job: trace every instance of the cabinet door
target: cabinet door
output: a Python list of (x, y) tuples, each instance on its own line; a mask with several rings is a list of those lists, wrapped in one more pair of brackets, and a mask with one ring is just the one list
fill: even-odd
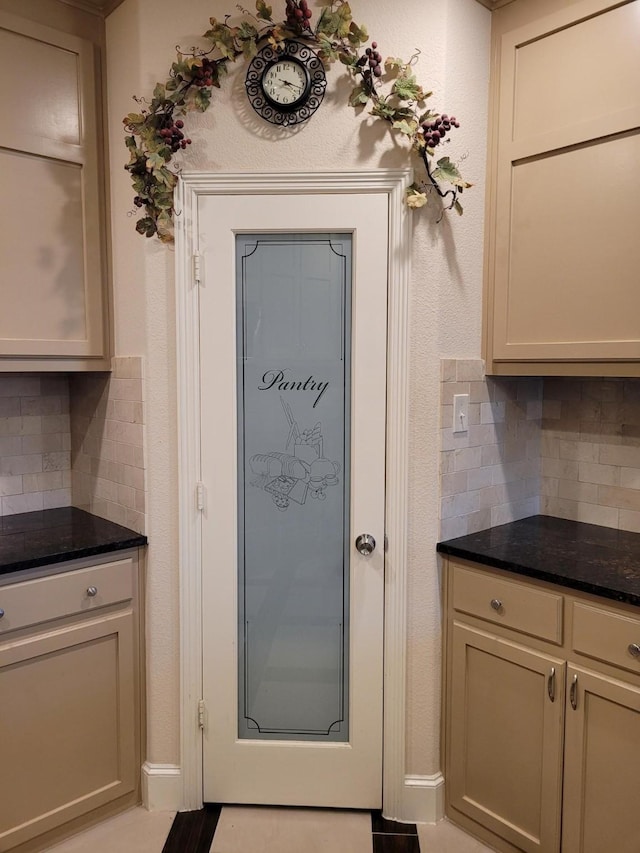
[(449, 776), (447, 780), (451, 805), (523, 851), (545, 853), (559, 850), (564, 689), (564, 662), (458, 623), (453, 625), (449, 734)]
[(127, 611), (19, 640), (0, 643), (0, 732), (2, 736), (2, 771), (0, 779), (0, 851), (5, 851), (135, 789), (136, 784), (133, 637), (133, 612)]
[(79, 38), (0, 12), (0, 107), (5, 118), (0, 127), (0, 206), (4, 213), (0, 239), (2, 310), (0, 314), (0, 356), (24, 357), (97, 358), (105, 355), (101, 203), (102, 191), (99, 169), (94, 46)]
[(499, 91), (495, 159), (496, 177), (493, 255), (493, 359), (497, 361), (574, 360), (640, 360), (640, 290), (637, 285), (640, 251), (636, 228), (640, 218), (640, 97), (637, 82), (640, 77), (640, 0), (584, 0), (560, 5), (554, 13), (502, 35), (496, 49), (500, 69), (495, 84)]
[(562, 853), (602, 853), (609, 850), (618, 853), (636, 853), (640, 848), (640, 813), (638, 809), (638, 793), (640, 789), (640, 689), (608, 677), (573, 666), (568, 666), (570, 697), (566, 714), (563, 841)]

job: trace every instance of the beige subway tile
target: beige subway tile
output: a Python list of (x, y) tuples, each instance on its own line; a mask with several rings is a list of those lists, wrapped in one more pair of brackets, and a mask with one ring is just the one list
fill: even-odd
[(118, 484), (103, 478), (95, 478), (93, 490), (95, 497), (108, 501), (117, 502), (118, 496)]
[(135, 490), (128, 486), (119, 483), (117, 491), (117, 502), (122, 505), (128, 508), (135, 509)]
[(542, 416), (544, 419), (555, 420), (559, 420), (561, 417), (561, 404), (559, 400), (553, 400), (544, 398), (542, 408)]
[(127, 511), (125, 507), (117, 503), (106, 501), (106, 506), (107, 518), (115, 523), (126, 526), (126, 519)]
[(453, 405), (442, 405), (440, 408), (440, 427), (444, 429), (451, 428), (453, 420)]
[(446, 496), (461, 493), (467, 491), (467, 472), (465, 471), (447, 474), (443, 474), (441, 478), (441, 495)]
[(619, 527), (619, 510), (611, 507), (604, 507), (600, 505), (580, 502), (577, 509), (577, 516), (576, 520), (586, 523), (615, 528)]
[(640, 490), (640, 468), (623, 468), (625, 467), (619, 469), (619, 485), (624, 488), (636, 489)]
[(145, 518), (144, 514), (127, 508), (125, 518), (125, 526), (139, 533), (144, 533), (145, 529)]
[(540, 491), (542, 496), (558, 497), (559, 493), (559, 487), (560, 479), (548, 477), (542, 477), (540, 484)]
[(134, 450), (133, 446), (129, 444), (118, 443), (115, 445), (116, 453), (116, 461), (124, 464), (128, 466), (132, 466), (133, 462)]
[(61, 472), (62, 476), (62, 488), (71, 488), (72, 482), (72, 473), (70, 469)]
[(450, 450), (440, 452), (440, 473), (442, 474), (453, 473), (455, 470), (455, 451)]
[(24, 493), (62, 489), (63, 487), (62, 471), (48, 471), (43, 473), (27, 474), (23, 475), (23, 491)]
[(602, 464), (608, 464), (623, 467), (640, 468), (640, 447), (617, 444), (603, 443), (599, 449), (599, 462)]
[(484, 509), (470, 514), (467, 518), (467, 523), (468, 533), (474, 533), (489, 528), (491, 525), (491, 509)]
[(507, 431), (504, 423), (470, 425), (468, 432), (469, 438), (469, 446), (478, 446), (496, 444), (503, 442)]
[(526, 459), (535, 459), (538, 463), (538, 467), (541, 471), (541, 435), (537, 434), (535, 437), (527, 439), (526, 444)]
[(36, 397), (24, 397), (20, 398), (20, 411), (23, 416), (35, 415), (48, 416), (64, 414), (65, 410), (68, 410), (68, 405), (62, 405), (67, 402), (60, 396), (40, 396)]
[(559, 498), (585, 503), (598, 503), (598, 487), (596, 484), (571, 480), (559, 480), (559, 490), (558, 494)]
[(624, 380), (623, 385), (623, 398), (625, 401), (636, 402), (640, 402), (640, 379), (634, 378)]
[(467, 392), (457, 392), (460, 393), (469, 393), (470, 399), (470, 404), (490, 402), (491, 399), (489, 387), (485, 381), (474, 381), (469, 383)]
[(142, 401), (142, 380), (138, 379), (113, 379), (110, 384), (109, 395), (111, 399), (116, 400)]
[(619, 512), (619, 528), (623, 530), (640, 533), (640, 512), (630, 510), (620, 509)]
[(144, 447), (143, 446), (139, 447), (134, 447), (134, 466), (143, 470), (146, 466), (145, 461)]
[(0, 458), (0, 475), (10, 476), (15, 475), (20, 475), (28, 473), (37, 473), (43, 470), (43, 456), (39, 454), (32, 454)]
[(456, 365), (456, 378), (458, 382), (474, 381), (483, 380), (485, 376), (484, 362), (479, 359), (458, 359)]
[(468, 532), (468, 526), (467, 517), (463, 517), (445, 518), (441, 519), (440, 528), (440, 539), (444, 541), (466, 535)]
[(30, 397), (40, 395), (40, 377), (37, 376), (19, 375), (11, 376), (2, 376), (0, 383), (0, 397)]
[(462, 433), (454, 433), (452, 429), (441, 429), (441, 450), (446, 451), (454, 450), (470, 446), (469, 445), (469, 431)]
[(620, 470), (617, 466), (603, 465), (598, 463), (582, 462), (579, 465), (579, 480), (588, 483), (604, 485), (618, 485), (620, 477)]
[(441, 359), (440, 363), (441, 373), (441, 382), (454, 382), (456, 379), (456, 361), (453, 359)]
[(45, 434), (28, 436), (21, 437), (21, 447), (23, 455), (24, 454), (50, 452), (62, 450), (62, 433)]
[(481, 403), (470, 403), (468, 407), (468, 425), (476, 425), (480, 423), (481, 413)]
[(69, 414), (41, 415), (41, 433), (52, 433), (56, 432), (65, 433), (70, 433), (70, 418)]
[(453, 405), (453, 396), (457, 394), (470, 394), (470, 384), (461, 382), (450, 382), (452, 383), (441, 384), (441, 399), (440, 401), (441, 405)]
[(125, 423), (121, 425), (123, 429), (122, 434), (122, 440), (130, 445), (142, 447), (143, 445), (144, 428), (142, 424), (132, 423)]
[(66, 452), (53, 452), (51, 453), (44, 453), (42, 457), (42, 470), (47, 471), (62, 470), (70, 468), (70, 453)]
[(544, 429), (541, 434), (541, 439), (540, 450), (541, 456), (549, 458), (559, 458), (560, 454), (559, 450), (560, 442), (556, 437), (548, 434)]
[(16, 456), (23, 455), (22, 446), (22, 437), (15, 435), (7, 436), (0, 437), (0, 457), (11, 456)]
[(521, 460), (527, 456), (527, 442), (515, 437), (508, 437), (503, 444), (502, 460), (505, 462), (513, 462)]
[(640, 491), (636, 490), (613, 486), (598, 486), (598, 502), (605, 506), (610, 506), (637, 511), (640, 511)]
[(513, 379), (502, 377), (488, 377), (485, 379), (490, 401), (505, 402), (517, 399), (517, 379)]
[(467, 471), (468, 487), (469, 491), (484, 489), (492, 485), (492, 467), (480, 467), (478, 468), (473, 468)]
[(599, 457), (599, 445), (593, 442), (571, 441), (564, 441), (562, 440), (558, 442), (558, 454), (561, 459), (570, 460), (575, 460), (581, 462), (596, 462)]
[(0, 497), (21, 494), (23, 491), (23, 477), (20, 475), (16, 476), (0, 476)]
[(492, 424), (505, 422), (505, 402), (488, 402), (480, 404), (480, 424)]
[(43, 492), (43, 509), (47, 509), (70, 506), (71, 504), (71, 489), (60, 489)]
[(38, 492), (34, 493), (24, 494), (2, 497), (1, 502), (2, 515), (11, 515), (26, 512), (39, 511), (43, 509), (43, 493)]
[(109, 479), (113, 482), (120, 484), (124, 484), (124, 470), (125, 466), (121, 463), (117, 462), (108, 462), (106, 467), (108, 479)]
[(579, 466), (578, 462), (574, 460), (558, 459), (552, 459), (544, 457), (542, 461), (542, 475), (546, 477), (552, 477), (560, 479), (569, 479), (578, 480)]
[(526, 415), (527, 420), (541, 420), (542, 416), (542, 400), (536, 400), (527, 402)]
[(4, 418), (9, 417), (17, 417), (21, 415), (21, 406), (20, 404), (21, 398), (17, 397), (0, 397), (0, 417)]
[(143, 514), (146, 510), (146, 494), (144, 490), (139, 490), (135, 489), (135, 510)]
[(578, 520), (578, 506), (577, 502), (550, 496), (544, 496), (541, 500), (544, 514), (551, 515), (570, 520)]
[(494, 444), (481, 446), (481, 467), (487, 467), (499, 464), (502, 462), (502, 453), (503, 449), (502, 445)]
[(481, 464), (482, 450), (480, 447), (466, 447), (454, 451), (455, 455), (455, 471), (463, 471), (474, 468), (478, 468)]
[(480, 509), (479, 502), (479, 492), (468, 492), (462, 494), (450, 495), (443, 498), (441, 502), (441, 519), (459, 516), (467, 515)]

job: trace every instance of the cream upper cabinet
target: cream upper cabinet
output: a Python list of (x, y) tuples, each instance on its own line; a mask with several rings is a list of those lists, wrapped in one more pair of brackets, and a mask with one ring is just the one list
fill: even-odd
[(0, 243), (2, 310), (0, 314), (0, 370), (49, 369), (55, 359), (55, 369), (105, 369), (108, 340), (106, 329), (106, 282), (101, 159), (99, 152), (99, 95), (95, 46), (87, 40), (2, 12), (0, 16), (0, 104), (4, 118), (0, 128), (0, 203), (4, 212)]
[(485, 354), (488, 374), (583, 374), (640, 375), (640, 288), (637, 283), (640, 266), (640, 91), (640, 0), (570, 0), (560, 3), (543, 0), (519, 0), (493, 12), (493, 51), (485, 305)]

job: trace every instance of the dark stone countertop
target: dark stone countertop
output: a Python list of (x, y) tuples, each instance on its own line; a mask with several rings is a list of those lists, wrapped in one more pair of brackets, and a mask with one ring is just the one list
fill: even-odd
[(640, 534), (547, 516), (538, 515), (439, 543), (436, 549), (441, 553), (466, 559), (482, 564), (614, 600), (640, 606)]
[(129, 529), (73, 507), (66, 507), (0, 517), (0, 575), (80, 558), (88, 557), (145, 545), (148, 538)]

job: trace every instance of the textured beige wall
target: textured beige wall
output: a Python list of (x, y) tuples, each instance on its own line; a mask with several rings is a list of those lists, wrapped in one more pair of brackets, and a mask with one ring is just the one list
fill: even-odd
[[(435, 545), (438, 538), (438, 481), (440, 357), (478, 358), (480, 351), (482, 249), (490, 13), (474, 0), (408, 0), (399, 5), (373, 0), (351, 0), (355, 19), (366, 24), (384, 54), (408, 57), (419, 48), (418, 78), (434, 90), (433, 107), (456, 115), (463, 124), (448, 152), (456, 159), (468, 153), (463, 170), (478, 186), (465, 195), (465, 215), (435, 224), (433, 214), (423, 210), (414, 216), (410, 373), (411, 439), (408, 712), (407, 774), (432, 774), (439, 769), (440, 597)], [(133, 195), (124, 170), (121, 118), (134, 107), (130, 96), (149, 94), (156, 80), (165, 78), (177, 44), (192, 46), (212, 15), (219, 17), (234, 10), (233, 2), (195, 0), (179, 5), (168, 0), (126, 0), (107, 20), (116, 355), (145, 355), (147, 370), (147, 533), (150, 539), (148, 578), (148, 650), (149, 762), (179, 762), (179, 663), (174, 266), (173, 251), (136, 235), (129, 216)], [(184, 169), (223, 171), (266, 171), (392, 168), (406, 164), (379, 123), (356, 117), (345, 101), (350, 85), (338, 67), (329, 74), (329, 91), (318, 115), (296, 131), (282, 132), (256, 119), (245, 99), (242, 63), (214, 96), (214, 108), (189, 122), (189, 134), (195, 140)]]

